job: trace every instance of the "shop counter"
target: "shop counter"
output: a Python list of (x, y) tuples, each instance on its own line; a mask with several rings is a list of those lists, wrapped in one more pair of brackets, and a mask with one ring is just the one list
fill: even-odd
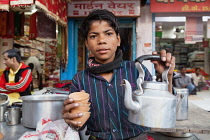
[(32, 129), (24, 127), (22, 124), (12, 125), (7, 125), (5, 121), (4, 122), (0, 122), (0, 131), (4, 136), (5, 137), (1, 140), (18, 140), (25, 132), (30, 131), (35, 131), (35, 129)]
[[(157, 139), (162, 139), (166, 138), (168, 140), (173, 139), (182, 140), (189, 140), (185, 138), (178, 138), (168, 137), (163, 135), (162, 134), (157, 132), (172, 132), (191, 133), (195, 133), (188, 139), (193, 138), (195, 138), (194, 134), (207, 134), (202, 136), (210, 136), (210, 112), (204, 110), (191, 103), (189, 103), (188, 119), (186, 120), (180, 121), (176, 121), (176, 126), (173, 128), (168, 129), (152, 128), (152, 133), (148, 133), (156, 140)], [(27, 128), (22, 125), (23, 124), (14, 125), (10, 126), (5, 123), (7, 122), (0, 122), (0, 132), (4, 134), (4, 138), (1, 140), (18, 140), (25, 132), (30, 131), (35, 131), (35, 129)]]

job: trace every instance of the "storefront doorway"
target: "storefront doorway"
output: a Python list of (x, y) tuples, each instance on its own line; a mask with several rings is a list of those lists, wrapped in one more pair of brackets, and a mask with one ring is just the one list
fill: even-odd
[[(156, 51), (161, 51), (159, 50), (164, 49), (173, 54), (176, 58), (176, 68), (174, 69), (178, 70), (181, 67), (186, 67), (189, 69), (193, 69), (198, 67), (202, 69), (207, 73), (209, 74), (210, 73), (209, 60), (210, 55), (209, 54), (209, 41), (207, 37), (206, 36), (207, 24), (207, 20), (210, 18), (205, 13), (193, 14), (195, 15), (188, 16), (184, 13), (172, 13), (168, 14), (164, 13), (157, 13), (155, 19), (156, 32), (156, 36), (155, 41)], [(203, 30), (202, 31), (203, 38), (200, 40), (196, 42), (196, 40), (194, 43), (190, 43), (186, 41), (186, 28), (189, 28), (189, 26), (194, 27), (192, 26), (197, 26), (197, 28), (201, 28), (196, 30), (197, 34), (199, 30)], [(189, 25), (189, 21), (187, 21), (187, 18), (193, 18), (197, 18), (197, 21), (200, 20), (197, 24), (198, 25), (194, 24)]]

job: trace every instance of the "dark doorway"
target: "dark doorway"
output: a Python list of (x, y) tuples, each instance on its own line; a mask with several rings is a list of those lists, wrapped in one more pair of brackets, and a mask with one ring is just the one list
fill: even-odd
[(131, 46), (132, 32), (132, 28), (120, 28), (120, 31), (119, 31), (121, 39), (121, 44), (119, 48), (122, 50), (123, 54), (123, 60), (131, 60)]

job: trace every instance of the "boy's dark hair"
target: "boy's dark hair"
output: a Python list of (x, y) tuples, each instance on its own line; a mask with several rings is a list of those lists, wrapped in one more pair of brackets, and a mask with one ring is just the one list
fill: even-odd
[(96, 9), (92, 10), (88, 16), (84, 19), (80, 27), (80, 31), (85, 39), (87, 39), (87, 36), (90, 29), (91, 24), (95, 21), (100, 21), (104, 20), (105, 21), (113, 28), (117, 35), (118, 35), (119, 31), (119, 26), (118, 21), (115, 15), (111, 12), (105, 9)]
[(6, 53), (7, 53), (9, 58), (11, 58), (15, 57), (18, 62), (20, 63), (21, 61), (21, 57), (20, 50), (16, 49), (11, 49), (9, 50), (8, 50), (2, 53), (4, 55)]

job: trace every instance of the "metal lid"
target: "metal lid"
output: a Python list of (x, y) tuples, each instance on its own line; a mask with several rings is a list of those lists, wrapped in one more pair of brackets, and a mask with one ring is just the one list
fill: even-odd
[(24, 101), (50, 101), (53, 100), (51, 101), (62, 100), (66, 100), (68, 97), (68, 95), (58, 94), (51, 94), (47, 95), (32, 95), (22, 96), (18, 99), (22, 99)]
[(143, 84), (143, 88), (150, 89), (160, 90), (164, 91), (168, 91), (168, 84), (163, 82), (148, 81), (145, 81)]
[(187, 88), (176, 88), (178, 87), (174, 88), (177, 93), (188, 93), (189, 92)]
[(0, 94), (0, 106), (7, 106), (9, 103), (9, 98), (7, 94), (1, 93)]

